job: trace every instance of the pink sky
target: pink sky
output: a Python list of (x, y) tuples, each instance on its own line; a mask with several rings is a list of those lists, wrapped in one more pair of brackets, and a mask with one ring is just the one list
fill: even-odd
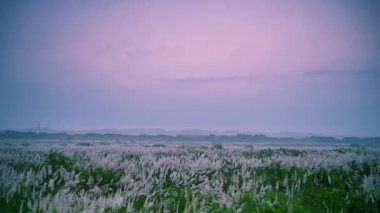
[[(302, 131), (333, 134), (373, 135), (380, 133), (379, 122), (372, 118), (378, 114), (379, 88), (375, 82), (379, 79), (380, 31), (376, 23), (380, 7), (375, 1), (292, 1), (97, 1), (38, 1), (23, 3), (4, 2), (1, 10), (4, 24), (0, 39), (4, 51), (1, 56), (3, 86), (1, 96), (7, 103), (0, 108), (0, 112), (6, 119), (0, 122), (0, 128), (14, 128), (32, 126), (40, 121), (53, 128), (151, 127), (182, 128), (235, 129), (266, 131)], [(24, 91), (30, 91), (31, 108), (23, 107), (23, 103), (30, 102), (25, 97)]]

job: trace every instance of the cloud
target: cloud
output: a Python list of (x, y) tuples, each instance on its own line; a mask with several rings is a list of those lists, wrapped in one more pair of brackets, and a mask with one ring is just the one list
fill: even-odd
[(235, 75), (230, 75), (232, 76), (219, 76), (199, 77), (190, 77), (180, 78), (166, 79), (162, 80), (165, 82), (178, 83), (200, 84), (198, 83), (226, 83), (238, 81), (247, 79), (245, 78), (247, 77)]
[(308, 77), (343, 77), (345, 76), (350, 77), (348, 76), (357, 77), (380, 77), (380, 68), (376, 69), (372, 69), (354, 70), (309, 70), (302, 72), (303, 76)]

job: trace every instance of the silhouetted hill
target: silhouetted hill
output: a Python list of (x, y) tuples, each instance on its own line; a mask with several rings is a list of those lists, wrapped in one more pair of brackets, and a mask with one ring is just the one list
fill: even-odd
[(313, 136), (301, 138), (283, 137), (271, 137), (261, 134), (253, 135), (247, 134), (225, 135), (217, 135), (213, 134), (205, 135), (166, 135), (162, 134), (154, 135), (143, 134), (137, 135), (117, 134), (109, 133), (95, 133), (71, 134), (64, 132), (51, 133), (39, 132), (24, 132), (8, 130), (0, 131), (0, 138), (3, 139), (73, 139), (106, 140), (111, 139), (118, 140), (141, 141), (202, 141), (225, 142), (282, 142), (280, 141), (288, 142), (295, 141), (316, 142), (320, 143), (339, 142), (359, 143), (362, 142), (380, 142), (380, 137), (370, 137), (366, 138), (350, 137), (339, 139), (333, 137), (317, 136)]

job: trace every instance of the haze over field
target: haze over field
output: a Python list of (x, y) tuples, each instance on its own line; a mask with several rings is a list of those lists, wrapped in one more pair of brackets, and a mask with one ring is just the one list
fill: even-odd
[(378, 25), (380, 18), (380, 3), (376, 1), (167, 1), (7, 1), (0, 1), (0, 129), (20, 129), (40, 126), (57, 129), (140, 128), (234, 130), (264, 132), (309, 132), (327, 135), (380, 136), (380, 83), (380, 29)]

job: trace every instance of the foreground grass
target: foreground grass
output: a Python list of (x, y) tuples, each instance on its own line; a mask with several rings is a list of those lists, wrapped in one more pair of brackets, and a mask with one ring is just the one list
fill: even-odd
[(316, 150), (274, 149), (248, 150), (244, 147), (237, 150), (229, 150), (222, 146), (198, 147), (175, 146), (172, 150), (169, 145), (140, 146), (136, 149), (119, 147), (112, 149), (107, 146), (93, 144), (70, 149), (70, 145), (53, 151), (32, 151), (25, 148), (3, 148), (0, 164), (0, 212), (76, 212), (80, 211), (99, 212), (380, 212), (380, 168), (378, 155), (358, 148), (315, 151)]

